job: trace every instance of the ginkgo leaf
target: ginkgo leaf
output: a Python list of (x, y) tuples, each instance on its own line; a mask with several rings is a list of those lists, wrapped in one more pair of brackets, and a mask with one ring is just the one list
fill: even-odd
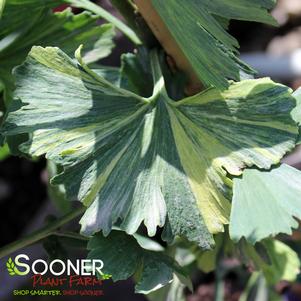
[(16, 69), (17, 88), (14, 101), (1, 133), (8, 135), (31, 133), (31, 139), (20, 146), (21, 150), (33, 156), (43, 155), (64, 167), (64, 172), (53, 179), (53, 184), (64, 184), (68, 198), (81, 200), (88, 208), (81, 221), (83, 233), (89, 234), (102, 230), (106, 236), (116, 223), (128, 233), (135, 233), (142, 222), (147, 226), (149, 236), (155, 235), (158, 227), (164, 227), (167, 217), (170, 236), (184, 236), (208, 249), (213, 243), (212, 233), (223, 232), (223, 225), (229, 222), (230, 202), (232, 195), (232, 183), (226, 174), (240, 175), (244, 167), (255, 165), (260, 168), (268, 169), (279, 162), (285, 153), (294, 147), (298, 129), (290, 114), (295, 105), (295, 99), (291, 97), (289, 89), (268, 79), (248, 80), (231, 85), (223, 94), (214, 88), (177, 102), (170, 99), (166, 92), (157, 54), (152, 52), (151, 61), (154, 83), (154, 91), (152, 97), (144, 98), (132, 92), (116, 86), (86, 66), (77, 52), (78, 64), (57, 48), (34, 47), (23, 65)]
[(2, 18), (0, 20), (0, 82), (3, 82), (6, 96), (6, 101), (9, 101), (14, 85), (14, 79), (11, 73), (13, 68), (22, 63), (33, 45), (50, 46), (60, 46), (67, 54), (72, 54), (81, 43), (85, 43), (85, 50), (86, 52), (85, 59), (87, 63), (96, 61), (110, 54), (114, 45), (112, 40), (114, 36), (114, 30), (112, 25), (106, 24), (102, 26), (97, 26), (96, 23), (97, 18), (90, 13), (84, 12), (75, 16), (69, 8), (62, 12), (52, 13), (49, 7), (54, 7), (63, 1), (39, 1), (35, 0), (25, 1), (8, 0), (5, 6)]
[(137, 283), (136, 288), (136, 292), (146, 294), (159, 289), (172, 282), (174, 275), (179, 275), (180, 278), (187, 278), (184, 272), (181, 268), (173, 259), (162, 252), (153, 251), (143, 248), (133, 236), (129, 236), (121, 231), (112, 231), (108, 237), (105, 237), (100, 233), (92, 237), (88, 244), (88, 248), (90, 251), (88, 255), (88, 259), (101, 259), (104, 264), (102, 271), (103, 273), (112, 275), (113, 281), (125, 280), (136, 274)]
[[(149, 71), (150, 69), (150, 65), (149, 56), (147, 52), (144, 48), (140, 48), (137, 55), (131, 53), (123, 54), (121, 57), (120, 82), (120, 86), (123, 88), (131, 91), (142, 96), (147, 97), (151, 96), (152, 92), (152, 77)], [(146, 82), (150, 84), (145, 85)]]
[(254, 243), (267, 237), (276, 235), (280, 233), (292, 234), (292, 228), (298, 227), (298, 221), (293, 217), (301, 218), (301, 172), (296, 169), (285, 164), (282, 165), (269, 171), (262, 171), (255, 169), (246, 169), (243, 174), (242, 178), (234, 178), (233, 198), (230, 222), (230, 235), (232, 239), (236, 241), (244, 236), (249, 242)]
[(172, 283), (166, 286), (165, 286), (159, 290), (154, 291), (147, 295), (147, 300), (152, 301), (164, 301), (168, 300), (179, 301), (184, 301), (186, 300), (185, 289), (186, 288), (184, 284), (176, 277), (175, 276), (172, 282)]
[(257, 252), (255, 247), (249, 244), (244, 243), (243, 250), (245, 256), (247, 255), (249, 259), (251, 259), (256, 269), (262, 271), (267, 281), (271, 285), (276, 285), (280, 280), (291, 281), (295, 281), (300, 270), (300, 260), (297, 253), (287, 245), (282, 242), (275, 239), (266, 239), (260, 243), (261, 247), (265, 250), (268, 262)]
[(275, 0), (258, 0), (254, 1), (244, 0), (186, 0), (185, 4), (180, 0), (152, 0), (153, 5), (180, 47), (194, 69), (200, 80), (207, 85), (212, 85), (217, 88), (224, 89), (228, 86), (228, 79), (239, 80), (241, 71), (250, 74), (255, 74), (253, 70), (237, 58), (239, 44), (234, 37), (226, 32), (225, 26), (218, 21), (219, 18), (261, 22), (274, 25), (277, 23), (267, 11), (275, 5)]
[(221, 251), (225, 258), (237, 258), (241, 263), (250, 267), (253, 269), (263, 272), (266, 279), (269, 284), (273, 285), (282, 280), (289, 281), (294, 281), (299, 273), (300, 265), (300, 261), (296, 252), (289, 247), (289, 246), (282, 242), (272, 238), (266, 239), (253, 245), (249, 243), (245, 240), (241, 240), (237, 245), (225, 234), (220, 234), (215, 237), (216, 245), (213, 250), (201, 250), (198, 248), (193, 248), (197, 260), (198, 268), (206, 273), (212, 272), (217, 268), (216, 264), (218, 260), (217, 257)]
[(300, 271), (300, 260), (298, 254), (291, 248), (287, 245), (280, 241), (276, 240), (267, 240), (263, 242), (263, 244), (267, 251), (270, 261), (270, 265), (262, 264), (261, 268), (269, 284), (276, 284), (282, 280), (291, 281), (295, 281)]

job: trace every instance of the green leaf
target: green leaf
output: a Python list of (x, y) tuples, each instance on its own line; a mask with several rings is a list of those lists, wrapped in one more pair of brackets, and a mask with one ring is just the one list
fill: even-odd
[[(72, 203), (67, 199), (64, 185), (57, 185), (55, 186), (48, 183), (47, 187), (48, 193), (48, 195), (50, 199), (54, 204), (59, 211), (66, 214), (67, 213), (72, 209)], [(62, 171), (62, 169), (51, 161), (47, 160), (47, 170), (48, 178), (50, 179)]]
[[(95, 43), (92, 50), (87, 50), (84, 56), (84, 60), (87, 64), (95, 62), (110, 55), (114, 46), (115, 46), (113, 40), (115, 33), (114, 27), (110, 24), (105, 24), (97, 27), (97, 32), (95, 32), (90, 36), (92, 37), (93, 35), (98, 38)], [(85, 47), (87, 46), (89, 44), (85, 44)], [(92, 48), (90, 45), (88, 49)], [(86, 31), (85, 36), (87, 33)], [(74, 49), (71, 50), (74, 51)], [(84, 42), (85, 43), (85, 39)]]
[(301, 218), (301, 202), (300, 198), (301, 190), (301, 172), (294, 168), (284, 164), (269, 171), (260, 171), (256, 169), (246, 169), (243, 174), (242, 178), (238, 178), (234, 179), (234, 189), (232, 207), (230, 222), (230, 235), (232, 239), (236, 241), (244, 236), (249, 242), (254, 243), (269, 236), (274, 236), (279, 233), (292, 234), (292, 228), (296, 228), (299, 224), (295, 218)]
[(165, 23), (167, 27), (194, 69), (200, 80), (207, 85), (212, 85), (220, 89), (224, 89), (228, 87), (228, 79), (236, 80), (237, 82), (240, 78), (240, 72), (254, 74), (253, 70), (237, 58), (239, 43), (226, 32), (224, 25), (217, 21), (216, 16), (226, 19), (235, 19), (239, 20), (260, 22), (275, 25), (276, 21), (268, 14), (267, 9), (271, 8), (275, 5), (275, 1), (271, 0), (258, 0), (254, 1), (244, 0), (186, 0), (184, 5), (182, 0), (152, 0), (153, 5)]
[(274, 239), (267, 239), (261, 243), (264, 247), (267, 253), (269, 259), (269, 263), (262, 259), (262, 258), (256, 251), (254, 247), (248, 244), (245, 244), (244, 253), (252, 259), (257, 269), (262, 271), (266, 279), (269, 284), (273, 285), (277, 283), (282, 280), (287, 281), (295, 281), (298, 274), (300, 270), (300, 261), (297, 253), (284, 243)]
[(2, 16), (2, 14), (5, 6), (6, 0), (0, 0), (0, 19)]
[(88, 245), (88, 249), (91, 250), (88, 255), (88, 259), (101, 259), (104, 263), (104, 267), (101, 272), (112, 275), (113, 282), (114, 281), (124, 280), (136, 274), (137, 278), (136, 292), (146, 294), (158, 289), (168, 284), (172, 281), (174, 273), (184, 274), (182, 270), (174, 260), (166, 255), (162, 252), (151, 251), (143, 248), (138, 243), (134, 237), (126, 235), (123, 231), (112, 231), (108, 237), (105, 237), (100, 233), (92, 237)]
[(0, 147), (0, 161), (5, 160), (10, 154), (10, 152), (7, 144), (4, 144), (4, 145)]
[(170, 237), (183, 236), (205, 248), (209, 248), (214, 244), (212, 234), (223, 231), (223, 225), (229, 222), (232, 182), (227, 174), (240, 175), (245, 167), (255, 165), (260, 168), (268, 169), (279, 162), (285, 153), (294, 147), (299, 130), (289, 114), (296, 104), (287, 87), (274, 83), (270, 79), (248, 80), (234, 84), (224, 93), (211, 89), (180, 101), (174, 101), (167, 96), (156, 53), (152, 54), (152, 68), (154, 76), (154, 92), (150, 98), (144, 98), (132, 92), (116, 86), (86, 66), (77, 53), (78, 64), (57, 48), (34, 47), (25, 63), (16, 70), (17, 88), (13, 105), (2, 130), (4, 135), (31, 134), (31, 139), (19, 148), (34, 157), (43, 155), (64, 167), (64, 172), (53, 179), (52, 184), (64, 184), (69, 199), (80, 199), (88, 208), (81, 221), (83, 233), (90, 234), (102, 230), (106, 236), (117, 222), (122, 229), (131, 234), (135, 233), (142, 222), (147, 226), (149, 236), (155, 235), (158, 227), (168, 226)]
[(225, 233), (219, 234), (214, 237), (215, 241), (215, 245), (214, 249), (210, 250), (202, 250), (198, 248), (193, 248), (194, 252), (197, 262), (197, 267), (202, 271), (206, 273), (213, 272), (216, 268), (217, 258), (221, 252), (225, 258), (226, 257), (232, 257), (234, 253), (235, 247), (234, 243), (230, 240), (228, 233), (227, 232)]
[(95, 25), (97, 18), (87, 11), (77, 15), (73, 14), (70, 9), (57, 13), (52, 13), (49, 7), (54, 7), (63, 1), (40, 1), (36, 0), (24, 1), (8, 0), (4, 9), (3, 16), (0, 20), (0, 82), (3, 82), (5, 89), (5, 100), (8, 102), (11, 97), (12, 90), (14, 89), (14, 79), (11, 72), (14, 67), (22, 63), (33, 45), (52, 46), (60, 46), (67, 54), (72, 54), (81, 43), (85, 43), (85, 58), (88, 63), (98, 60), (110, 54), (113, 44), (112, 40), (114, 35), (114, 30), (112, 25), (107, 24), (100, 26)]
[(151, 75), (149, 71), (151, 67), (150, 64), (149, 57), (147, 52), (145, 48), (141, 48), (137, 55), (131, 53), (123, 54), (121, 57), (120, 83), (120, 86), (125, 89), (129, 90), (137, 94), (142, 96), (147, 97), (151, 96), (152, 92), (152, 79)]
[(264, 275), (269, 283), (275, 284), (281, 280), (285, 280), (291, 282), (296, 280), (296, 278), (300, 271), (300, 261), (297, 253), (288, 246), (280, 241), (274, 240), (268, 240), (264, 242), (264, 246), (265, 246), (271, 262), (271, 264), (263, 268)]
[(185, 291), (185, 286), (175, 275), (172, 283), (166, 286), (147, 295), (147, 299), (151, 301), (165, 301), (169, 300), (176, 301), (184, 301), (186, 300)]

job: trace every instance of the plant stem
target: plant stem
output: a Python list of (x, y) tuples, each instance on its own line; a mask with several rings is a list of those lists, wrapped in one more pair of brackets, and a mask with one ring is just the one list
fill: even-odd
[(24, 237), (5, 246), (0, 249), (0, 258), (2, 258), (18, 250), (28, 246), (37, 242), (51, 235), (52, 235), (53, 231), (54, 231), (72, 220), (84, 213), (86, 209), (87, 208), (83, 206), (81, 207), (76, 209), (56, 220), (50, 223), (38, 230)]
[(84, 9), (90, 11), (95, 14), (102, 18), (111, 23), (128, 37), (134, 44), (139, 45), (141, 44), (141, 41), (133, 30), (117, 18), (107, 11), (98, 5), (88, 0), (68, 0), (68, 1), (72, 6)]
[(161, 95), (165, 95), (166, 98), (168, 98), (167, 91), (166, 91), (164, 79), (160, 64), (159, 54), (156, 48), (150, 52), (151, 64), (152, 74), (154, 85), (153, 94), (149, 99), (150, 101), (155, 100), (161, 93)]
[(221, 268), (218, 266), (217, 266), (215, 274), (216, 275), (215, 286), (215, 295), (214, 300), (217, 301), (223, 301), (224, 299), (224, 288), (223, 271), (219, 269)]
[(55, 236), (65, 238), (69, 238), (79, 240), (85, 241), (89, 241), (89, 238), (85, 236), (78, 234), (80, 233), (70, 232), (62, 232), (54, 231), (50, 233), (49, 232), (49, 236)]
[(224, 242), (225, 238), (223, 236), (222, 241), (220, 247), (217, 254), (216, 261), (215, 280), (215, 294), (214, 301), (223, 301), (224, 299), (224, 279), (225, 271), (223, 263), (224, 255)]

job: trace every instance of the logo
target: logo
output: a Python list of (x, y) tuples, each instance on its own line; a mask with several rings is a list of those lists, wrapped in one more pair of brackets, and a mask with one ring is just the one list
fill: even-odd
[(12, 276), (17, 275), (21, 276), (22, 275), (26, 275), (28, 272), (24, 274), (24, 271), (23, 273), (18, 270), (14, 262), (11, 258), (9, 258), (6, 264), (7, 270), (9, 274), (10, 275)]
[(103, 279), (109, 279), (111, 275), (105, 274), (102, 271), (104, 265), (103, 261), (99, 259), (76, 259), (74, 262), (69, 259), (65, 262), (59, 259), (53, 260), (49, 263), (42, 259), (34, 260), (30, 265), (30, 258), (25, 254), (20, 254), (15, 257), (15, 259), (9, 258), (6, 264), (7, 270), (10, 276), (16, 276), (14, 275), (22, 276), (26, 275), (31, 272), (35, 275), (45, 275), (46, 273), (50, 273), (54, 276), (60, 276), (64, 274), (68, 276), (72, 275), (72, 274), (84, 276), (99, 276)]
[(29, 256), (25, 254), (20, 254), (13, 258), (9, 258), (6, 263), (6, 268), (9, 275), (13, 277), (18, 276), (24, 276), (30, 274), (32, 282), (32, 289), (13, 290), (13, 296), (23, 296), (27, 295), (32, 296), (36, 295), (63, 296), (102, 296), (103, 292), (100, 288), (103, 280), (111, 279), (111, 275), (107, 274), (103, 272), (104, 264), (102, 260), (98, 259), (79, 259), (71, 260), (69, 259), (65, 261), (58, 259), (48, 262), (42, 259), (30, 260)]

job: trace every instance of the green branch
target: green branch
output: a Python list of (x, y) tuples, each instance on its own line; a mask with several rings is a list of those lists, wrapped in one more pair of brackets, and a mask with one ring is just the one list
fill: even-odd
[(62, 226), (84, 213), (86, 209), (86, 207), (80, 207), (67, 214), (56, 220), (48, 224), (42, 228), (22, 238), (7, 245), (0, 249), (0, 258), (2, 258), (18, 250), (33, 244), (51, 235), (53, 235), (53, 232)]

